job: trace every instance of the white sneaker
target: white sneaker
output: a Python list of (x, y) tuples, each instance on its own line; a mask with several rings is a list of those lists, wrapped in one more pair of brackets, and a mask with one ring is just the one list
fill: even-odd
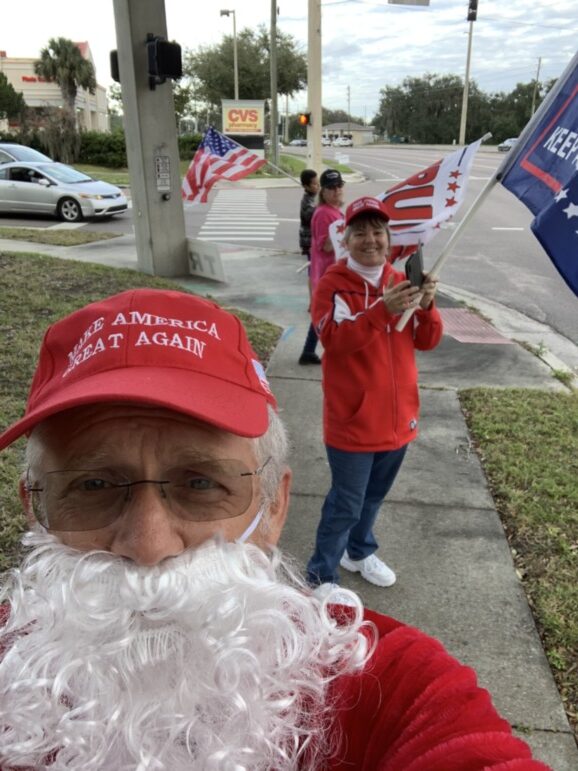
[(374, 554), (373, 554), (362, 560), (356, 561), (349, 558), (347, 552), (345, 552), (340, 562), (340, 566), (352, 572), (359, 572), (364, 579), (373, 584), (382, 587), (388, 587), (393, 585), (396, 581), (396, 574), (381, 560)]
[(353, 592), (342, 588), (337, 583), (325, 582), (316, 587), (311, 593), (321, 602), (327, 602), (334, 604), (350, 606), (354, 607), (356, 604), (354, 601)]

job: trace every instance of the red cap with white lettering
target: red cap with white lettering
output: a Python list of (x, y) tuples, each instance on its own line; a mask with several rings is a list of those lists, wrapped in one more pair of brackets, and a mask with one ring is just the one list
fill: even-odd
[(214, 303), (188, 293), (166, 290), (139, 289), (128, 291), (91, 304), (58, 321), (47, 330), (41, 346), (37, 368), (31, 386), (24, 417), (0, 434), (0, 450), (48, 417), (77, 406), (101, 403), (128, 402), (167, 408), (193, 417), (235, 434), (250, 437), (261, 436), (268, 428), (267, 404), (277, 408), (263, 369), (248, 340), (244, 328), (238, 318)]
[(366, 196), (355, 200), (347, 207), (345, 214), (345, 222), (346, 226), (350, 224), (352, 220), (362, 214), (369, 213), (388, 222), (390, 218), (385, 210), (381, 201), (375, 198)]

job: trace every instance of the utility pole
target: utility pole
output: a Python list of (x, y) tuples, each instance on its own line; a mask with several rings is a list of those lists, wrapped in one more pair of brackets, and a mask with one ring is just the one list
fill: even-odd
[(228, 16), (232, 15), (233, 19), (233, 56), (234, 78), (234, 99), (239, 100), (239, 89), (238, 66), (237, 40), (236, 27), (236, 17), (235, 10), (229, 9), (220, 9), (220, 16)]
[(114, 0), (114, 9), (119, 69), (122, 91), (124, 122), (127, 139), (127, 154), (132, 197), (138, 267), (139, 271), (153, 275), (168, 276), (186, 275), (188, 271), (187, 245), (180, 187), (181, 183), (173, 96), (170, 80), (151, 88), (148, 69), (147, 50), (147, 37), (149, 33), (167, 40), (167, 31), (164, 0)]
[(270, 131), (270, 139), (271, 143), (270, 150), (272, 163), (278, 166), (278, 120), (277, 97), (277, 0), (271, 0), (271, 25), (270, 34), (271, 38), (270, 67), (271, 71), (270, 75), (271, 79), (271, 103), (270, 118), (271, 122)]
[(470, 72), (471, 52), (472, 48), (473, 28), (473, 23), (477, 17), (478, 0), (468, 0), (468, 10), (467, 19), (469, 24), (466, 68), (462, 104), (459, 138), (459, 145), (465, 145), (468, 99)]
[(535, 81), (533, 92), (531, 110), (531, 116), (534, 114), (535, 110), (536, 99), (539, 82), (540, 71), (541, 65), (541, 57), (538, 58), (538, 63)]
[(285, 116), (284, 137), (284, 141), (287, 145), (289, 141), (289, 115), (288, 98), (288, 94), (285, 94)]
[(347, 114), (348, 118), (347, 123), (347, 129), (348, 135), (350, 132), (350, 119), (351, 114), (350, 107), (350, 87), (348, 84), (347, 89)]
[(320, 172), (322, 165), (321, 141), (322, 127), (322, 69), (321, 46), (321, 0), (308, 0), (308, 69), (307, 78), (308, 100), (308, 110), (311, 115), (311, 123), (307, 128), (307, 162), (309, 167)]

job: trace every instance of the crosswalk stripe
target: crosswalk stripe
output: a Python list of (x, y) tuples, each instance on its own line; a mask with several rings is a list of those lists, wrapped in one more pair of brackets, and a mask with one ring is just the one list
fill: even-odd
[(213, 241), (230, 242), (242, 241), (269, 242), (273, 241), (278, 223), (278, 216), (268, 211), (266, 190), (258, 191), (231, 191), (217, 191), (216, 195), (197, 236), (201, 239), (209, 239)]

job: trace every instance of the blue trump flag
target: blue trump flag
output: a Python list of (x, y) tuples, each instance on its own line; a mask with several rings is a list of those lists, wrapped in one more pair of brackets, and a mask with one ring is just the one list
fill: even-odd
[(578, 54), (576, 54), (523, 132), (517, 144), (496, 175), (498, 180), (528, 207), (535, 217), (531, 225), (531, 229), (572, 291), (578, 296)]

